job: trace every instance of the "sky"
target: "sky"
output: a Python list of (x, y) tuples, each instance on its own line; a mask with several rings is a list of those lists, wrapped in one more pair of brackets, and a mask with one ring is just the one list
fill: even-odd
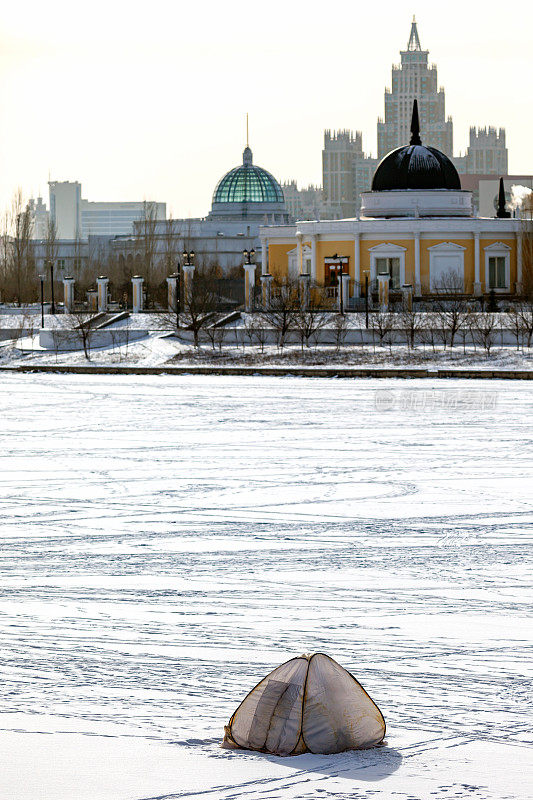
[(362, 130), (364, 151), (376, 155), (376, 120), (383, 112), (383, 90), (390, 85), (391, 67), (407, 44), (412, 17), (416, 13), (422, 47), (430, 51), (429, 61), (438, 66), (439, 84), (446, 89), (446, 111), (453, 116), (455, 154), (466, 150), (469, 125), (506, 127), (510, 173), (533, 174), (531, 87), (533, 83), (533, 3), (517, 0), (507, 5), (465, 0), (415, 6), (399, 0), (362, 4), (349, 0), (329, 4), (312, 0), (273, 0), (261, 5), (239, 0), (187, 2), (160, 0), (156, 3), (110, 0), (80, 4), (65, 0), (27, 0), (22, 5), (0, 0), (0, 208), (6, 208), (15, 189), (21, 186), (26, 197), (48, 194), (47, 180), (80, 180), (83, 197), (89, 200), (159, 200), (177, 217), (206, 215), (217, 180), (243, 158), (246, 111), (250, 119), (250, 141), (255, 161), (281, 180), (296, 179), (300, 185), (321, 184), (321, 154), (324, 128)]

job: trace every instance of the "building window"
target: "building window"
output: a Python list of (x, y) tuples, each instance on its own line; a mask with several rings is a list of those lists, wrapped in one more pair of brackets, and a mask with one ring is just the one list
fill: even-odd
[(371, 280), (376, 280), (378, 275), (387, 275), (391, 278), (390, 288), (397, 291), (405, 282), (405, 248), (392, 243), (384, 243), (369, 249), (370, 257), (370, 276)]
[(502, 289), (506, 288), (506, 258), (501, 256), (499, 257), (489, 257), (489, 289)]
[(429, 248), (430, 258), (430, 291), (434, 292), (451, 293), (464, 292), (464, 256), (465, 248), (453, 242), (443, 242)]
[(510, 287), (510, 246), (500, 242), (491, 245), (485, 248), (485, 276), (486, 290), (492, 290), (502, 292), (509, 291)]
[(380, 258), (376, 258), (376, 271), (377, 275), (388, 275), (391, 280), (391, 289), (400, 289), (400, 259), (396, 257), (388, 258)]

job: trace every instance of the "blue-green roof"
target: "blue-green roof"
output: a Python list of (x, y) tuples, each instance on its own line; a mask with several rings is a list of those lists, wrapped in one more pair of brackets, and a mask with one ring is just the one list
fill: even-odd
[(284, 197), (281, 187), (274, 177), (267, 171), (260, 167), (253, 165), (251, 149), (247, 147), (244, 152), (243, 164), (233, 169), (223, 176), (217, 185), (213, 197), (213, 203), (284, 203)]

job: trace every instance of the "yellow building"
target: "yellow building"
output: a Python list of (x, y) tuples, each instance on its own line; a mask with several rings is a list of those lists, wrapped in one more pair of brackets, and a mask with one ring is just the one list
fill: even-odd
[(410, 285), (416, 298), (448, 290), (461, 291), (478, 297), (493, 290), (496, 294), (512, 295), (519, 291), (522, 278), (521, 229), (519, 220), (510, 218), (502, 198), (497, 218), (481, 218), (472, 214), (472, 192), (462, 190), (457, 171), (447, 156), (433, 148), (423, 146), (420, 139), (417, 108), (415, 100), (410, 144), (389, 153), (377, 167), (370, 192), (363, 193), (361, 214), (359, 218), (333, 221), (302, 221), (292, 225), (261, 227), (262, 255), (262, 273), (280, 279), (309, 275), (312, 282), (321, 285), (335, 284), (340, 271), (349, 275), (347, 299), (363, 295), (367, 282), (372, 290), (386, 277), (389, 288), (394, 291)]

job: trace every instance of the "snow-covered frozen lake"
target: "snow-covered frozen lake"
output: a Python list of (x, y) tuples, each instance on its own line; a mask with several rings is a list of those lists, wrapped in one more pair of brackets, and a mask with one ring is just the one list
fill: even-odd
[[(0, 402), (2, 426), (0, 604), (0, 797), (12, 800), (80, 800), (353, 798), (514, 800), (531, 797), (531, 652), (528, 631), (533, 505), (533, 386), (527, 382), (342, 380), (181, 376), (2, 375)], [(224, 724), (247, 691), (272, 667), (304, 651), (325, 650), (355, 675), (385, 713), (388, 746), (371, 751), (284, 759), (219, 749)]]

